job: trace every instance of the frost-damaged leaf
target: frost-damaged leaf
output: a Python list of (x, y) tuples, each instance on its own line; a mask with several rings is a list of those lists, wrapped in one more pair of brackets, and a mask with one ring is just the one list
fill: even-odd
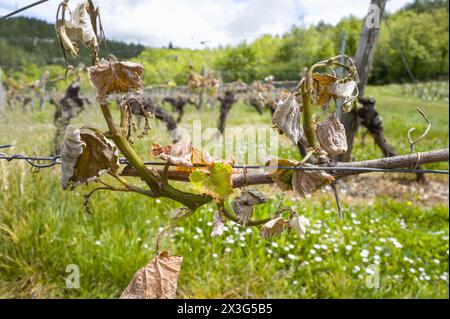
[[(285, 191), (292, 190), (292, 186), (293, 170), (279, 169), (277, 171), (269, 175), (274, 182), (281, 190)], [(278, 159), (276, 164), (280, 167), (287, 166), (294, 166), (298, 165), (298, 162), (296, 161), (285, 159)]]
[(192, 188), (202, 194), (206, 194), (211, 196), (216, 202), (221, 202), (227, 197), (233, 193), (232, 180), (231, 178), (232, 174), (232, 169), (231, 165), (223, 163), (215, 163), (207, 169), (196, 170), (191, 173), (189, 177), (191, 184)]
[(97, 99), (100, 101), (104, 100), (109, 93), (124, 93), (141, 90), (143, 87), (143, 82), (141, 78), (144, 69), (141, 64), (128, 61), (108, 61), (103, 59), (94, 66), (88, 68), (89, 78), (92, 85), (97, 90)]
[(310, 221), (305, 217), (302, 215), (300, 216), (294, 216), (289, 222), (289, 228), (295, 231), (300, 235), (305, 234), (306, 232), (306, 227), (310, 225)]
[[(293, 175), (292, 184), (294, 192), (300, 196), (304, 197), (305, 195), (316, 191), (326, 185), (334, 181), (334, 177), (323, 170), (295, 170)], [(308, 164), (302, 164), (305, 166), (314, 167), (314, 165)]]
[(264, 238), (267, 238), (279, 235), (288, 225), (286, 221), (281, 217), (276, 218), (269, 221), (261, 227), (260, 231), (260, 235)]
[(185, 140), (181, 140), (173, 145), (168, 145), (162, 146), (157, 143), (153, 143), (151, 151), (152, 155), (167, 162), (172, 165), (187, 167), (192, 167), (196, 164), (204, 164), (213, 163), (214, 159), (208, 154), (202, 151), (195, 149), (192, 145), (190, 141)]
[(357, 96), (357, 94), (354, 94), (357, 84), (354, 80), (346, 80), (345, 82), (341, 81), (338, 81), (328, 86), (328, 92), (333, 95), (334, 98), (341, 101), (343, 106), (343, 110), (346, 112), (350, 111), (350, 108), (347, 106), (350, 106)]
[(297, 144), (303, 135), (303, 132), (300, 126), (300, 107), (294, 95), (290, 93), (285, 100), (278, 104), (273, 116), (273, 121), (274, 125), (287, 135), (294, 144)]
[[(94, 180), (102, 174), (108, 172), (116, 173), (119, 168), (119, 158), (117, 148), (112, 144), (101, 134), (97, 132), (87, 131), (82, 131), (70, 125), (66, 130), (65, 141), (61, 153), (62, 176), (61, 179), (62, 188), (64, 189)], [(74, 155), (79, 154), (74, 164)], [(79, 152), (81, 146), (83, 152)]]
[(87, 9), (88, 3), (85, 2), (78, 5), (71, 16), (71, 20), (58, 20), (56, 23), (56, 27), (57, 33), (60, 38), (64, 48), (69, 50), (73, 56), (78, 56), (78, 44), (81, 43), (91, 49), (96, 48), (98, 44), (97, 38), (92, 25)]
[(328, 91), (328, 87), (337, 81), (337, 78), (329, 74), (323, 73), (324, 74), (319, 73), (315, 73), (311, 76), (315, 82), (316, 97), (316, 101), (317, 105), (322, 106), (326, 105), (333, 97), (332, 93)]
[(219, 212), (217, 212), (214, 214), (213, 221), (213, 229), (211, 233), (211, 237), (219, 237), (223, 235), (224, 228), (224, 224), (221, 216)]
[(331, 99), (340, 100), (343, 104), (343, 108), (345, 112), (350, 110), (346, 107), (351, 104), (358, 94), (354, 94), (357, 85), (356, 81), (348, 78), (342, 79), (338, 79), (330, 74), (326, 74), (314, 73), (312, 77), (314, 81), (314, 88), (316, 92), (316, 101), (317, 105), (322, 106), (326, 105)]
[(81, 141), (80, 130), (74, 126), (68, 125), (65, 132), (64, 142), (61, 153), (61, 185), (64, 190), (68, 188), (70, 179), (74, 173), (75, 167), (78, 157), (82, 154), (85, 143)]
[(169, 256), (168, 251), (164, 251), (154, 258), (144, 267), (137, 272), (128, 286), (122, 293), (120, 297), (122, 299), (175, 299), (177, 284), (183, 258), (182, 256)]
[(253, 214), (253, 206), (267, 202), (267, 198), (261, 193), (255, 190), (251, 189), (245, 189), (240, 196), (236, 197), (232, 203), (233, 210), (239, 218), (240, 221), (244, 226)]
[(151, 151), (152, 155), (162, 160), (163, 160), (172, 165), (176, 165), (188, 167), (192, 167), (193, 165), (191, 161), (192, 155), (192, 145), (190, 141), (182, 140), (172, 145), (168, 145), (162, 146), (157, 143), (153, 143)]
[(335, 113), (332, 113), (326, 120), (318, 124), (316, 128), (316, 132), (317, 138), (322, 148), (328, 153), (330, 157), (345, 153), (347, 150), (347, 143), (345, 130), (344, 126), (340, 122)]

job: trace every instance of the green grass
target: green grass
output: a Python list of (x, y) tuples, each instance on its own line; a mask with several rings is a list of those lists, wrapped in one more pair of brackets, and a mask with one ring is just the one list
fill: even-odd
[[(449, 222), (448, 205), (431, 203), (425, 207), (384, 197), (363, 204), (344, 201), (347, 218), (341, 223), (337, 218), (331, 193), (320, 194), (301, 200), (287, 195), (286, 203), (311, 220), (311, 227), (303, 238), (293, 233), (286, 233), (274, 240), (262, 240), (255, 227), (250, 230), (229, 223), (223, 239), (209, 237), (214, 205), (205, 206), (178, 226), (162, 243), (163, 248), (184, 257), (178, 291), (179, 298), (393, 298), (448, 298), (448, 278)], [(127, 285), (135, 272), (155, 255), (155, 240), (159, 228), (167, 225), (168, 215), (178, 204), (166, 199), (154, 200), (133, 194), (111, 193), (97, 193), (91, 201), (92, 215), (85, 214), (82, 208), (83, 196), (93, 186), (82, 186), (71, 192), (63, 192), (59, 185), (59, 168), (47, 169), (32, 175), (25, 163), (0, 161), (0, 297), (7, 298), (35, 297), (40, 298), (116, 298)], [(409, 149), (406, 134), (412, 125), (420, 131), (425, 127), (414, 108), (421, 105), (434, 124), (429, 136), (417, 146), (417, 151), (448, 147), (448, 103), (441, 101), (425, 101), (402, 95), (400, 88), (393, 86), (369, 87), (367, 93), (377, 98), (377, 106), (384, 119), (387, 136), (399, 153), (407, 153)], [(14, 152), (44, 155), (50, 152), (53, 133), (51, 106), (47, 111), (23, 114), (19, 111), (0, 116), (0, 144), (15, 142)], [(231, 111), (228, 123), (232, 126), (270, 126), (270, 114), (260, 116), (250, 107), (240, 104)], [(153, 121), (153, 132), (143, 141), (136, 141), (136, 147), (141, 155), (150, 158), (149, 147), (152, 141), (167, 142), (168, 137), (163, 126)], [(271, 196), (267, 205), (258, 206), (257, 216), (266, 216), (274, 211), (280, 200), (280, 191), (270, 185), (263, 190)], [(200, 119), (212, 127), (217, 123), (218, 110), (200, 115), (190, 107), (183, 122), (188, 128), (193, 119)], [(99, 109), (93, 106), (74, 121), (75, 125), (93, 124), (104, 128)], [(358, 160), (379, 157), (380, 153), (368, 136), (364, 147), (358, 143), (353, 156)], [(79, 265), (81, 275), (79, 289), (67, 289), (65, 283), (66, 267), (71, 264)], [(380, 273), (380, 288), (371, 288), (365, 284), (370, 266), (377, 266)], [(290, 146), (288, 140), (282, 137), (282, 157), (297, 157), (296, 148)], [(448, 162), (429, 166), (448, 169)]]

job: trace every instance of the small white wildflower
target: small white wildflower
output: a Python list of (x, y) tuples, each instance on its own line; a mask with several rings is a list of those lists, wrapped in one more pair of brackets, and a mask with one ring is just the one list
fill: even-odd
[(310, 252), (311, 255), (313, 255), (317, 252), (313, 249), (311, 249)]
[(197, 227), (196, 226), (196, 231), (198, 234), (202, 234), (203, 232), (203, 230), (201, 228)]
[(247, 234), (251, 234), (253, 232), (251, 228), (247, 228), (246, 231)]
[(272, 242), (271, 246), (272, 244), (272, 247), (277, 248), (280, 246), (275, 242)]
[(97, 240), (94, 242), (96, 246), (100, 246), (101, 245), (101, 241), (99, 240)]
[(147, 243), (144, 243), (143, 246), (143, 248), (148, 249), (149, 247)]
[(280, 263), (284, 263), (285, 260), (284, 259), (280, 257), (278, 260)]
[(196, 233), (193, 237), (193, 239), (198, 239), (199, 237), (198, 233), (197, 235)]
[(410, 268), (409, 271), (412, 273), (416, 273), (416, 270), (414, 268)]
[(315, 249), (319, 249), (322, 247), (318, 244), (314, 244), (313, 246)]
[(213, 223), (209, 221), (208, 223), (207, 221), (207, 226), (210, 227), (214, 226), (213, 225)]
[(350, 245), (346, 245), (345, 248), (345, 250), (350, 251), (351, 251), (353, 247)]
[(298, 283), (297, 279), (296, 281), (295, 279), (292, 283), (293, 285), (297, 285)]
[(365, 271), (367, 274), (371, 275), (375, 274), (375, 271), (371, 268), (366, 268)]
[(218, 258), (218, 254), (214, 253), (212, 255), (213, 258)]
[(377, 251), (381, 251), (383, 249), (381, 247), (377, 246), (376, 246), (373, 248)]
[(368, 250), (364, 249), (363, 249), (360, 254), (362, 258), (363, 256), (364, 258), (368, 257), (370, 253), (369, 252)]
[(319, 247), (323, 250), (328, 250), (328, 246), (324, 245), (322, 245)]
[(159, 204), (161, 203), (161, 200), (160, 199), (156, 199), (156, 203)]
[(354, 266), (354, 268), (352, 270), (353, 273), (358, 273), (360, 271), (360, 267), (358, 266)]
[(292, 254), (288, 254), (287, 257), (287, 258), (291, 260), (295, 260), (296, 258), (296, 256)]
[(274, 253), (273, 252), (271, 249), (267, 249), (267, 253), (270, 254)]
[(319, 256), (318, 256), (313, 259), (317, 262), (321, 262), (323, 259)]
[(436, 259), (433, 259), (433, 262), (436, 264), (440, 264), (440, 260)]
[(226, 247), (224, 251), (228, 253), (231, 252), (231, 248), (227, 247), (227, 249)]

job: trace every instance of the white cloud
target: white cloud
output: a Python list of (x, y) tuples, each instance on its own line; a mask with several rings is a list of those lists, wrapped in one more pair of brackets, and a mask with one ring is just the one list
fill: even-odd
[[(206, 41), (208, 46), (214, 46), (238, 43), (245, 40), (250, 41), (265, 33), (274, 34), (281, 34), (289, 29), (293, 24), (310, 24), (322, 21), (334, 24), (344, 17), (352, 14), (358, 17), (363, 17), (368, 9), (369, 1), (352, 0), (221, 0), (98, 0), (94, 2), (100, 6), (103, 25), (107, 36), (113, 39), (139, 43), (152, 46), (165, 46), (170, 42), (177, 46), (195, 48), (202, 48), (201, 42)], [(60, 0), (51, 0), (23, 13), (23, 15), (40, 18), (50, 22), (54, 22), (55, 10)], [(14, 9), (29, 4), (33, 0), (17, 0), (13, 5), (11, 0), (0, 0), (0, 15), (4, 15)], [(412, 0), (389, 0), (386, 9), (391, 12), (395, 11)], [(71, 1), (69, 4), (73, 5), (81, 1)]]

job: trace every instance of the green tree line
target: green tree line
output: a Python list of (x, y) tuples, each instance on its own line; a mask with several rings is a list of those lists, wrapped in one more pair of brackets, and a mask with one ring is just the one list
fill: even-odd
[[(171, 44), (166, 48), (145, 48), (141, 46), (112, 41), (108, 42), (109, 52), (122, 59), (132, 58), (136, 61), (143, 63), (145, 68), (144, 78), (146, 85), (165, 83), (173, 80), (178, 84), (185, 84), (190, 63), (198, 73), (204, 70), (215, 73), (226, 82), (234, 81), (239, 79), (248, 82), (272, 75), (277, 80), (297, 80), (304, 67), (310, 66), (313, 62), (339, 54), (342, 36), (345, 32), (346, 46), (346, 54), (353, 56), (356, 52), (363, 20), (350, 16), (333, 26), (324, 22), (311, 26), (294, 26), (287, 32), (279, 36), (264, 35), (250, 43), (244, 42), (236, 46), (229, 46), (212, 49), (195, 50), (176, 48)], [(393, 14), (387, 16), (383, 19), (375, 53), (371, 75), (369, 82), (375, 84), (410, 82), (417, 80), (448, 79), (449, 38), (448, 0), (415, 0)], [(62, 57), (53, 26), (36, 19), (18, 18), (0, 22), (0, 65), (6, 69), (20, 69), (32, 64), (40, 65), (62, 63)], [(88, 52), (82, 52), (85, 63), (89, 63)]]

